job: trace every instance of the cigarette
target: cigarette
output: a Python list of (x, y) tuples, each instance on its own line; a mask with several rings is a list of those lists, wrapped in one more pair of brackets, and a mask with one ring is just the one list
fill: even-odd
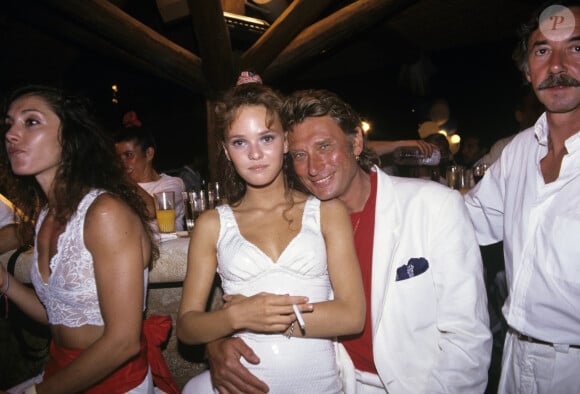
[(300, 327), (304, 332), (305, 328), (305, 323), (303, 319), (302, 315), (296, 304), (293, 304), (292, 306), (298, 322), (300, 326)]

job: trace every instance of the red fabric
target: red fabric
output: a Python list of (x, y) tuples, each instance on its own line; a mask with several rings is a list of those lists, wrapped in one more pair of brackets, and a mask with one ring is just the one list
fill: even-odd
[(377, 181), (377, 176), (375, 172), (371, 172), (371, 193), (362, 211), (350, 214), (353, 227), (356, 248), (361, 270), (367, 309), (366, 307), (365, 326), (363, 332), (359, 335), (342, 338), (342, 342), (351, 358), (356, 369), (367, 372), (377, 374), (376, 368), (373, 357), (371, 311), (372, 258), (373, 241), (374, 237), (374, 222), (376, 201)]
[(168, 394), (179, 394), (180, 390), (174, 380), (172, 375), (167, 366), (161, 350), (161, 346), (167, 339), (169, 333), (172, 328), (172, 321), (170, 316), (152, 315), (144, 321), (143, 330), (144, 336), (147, 342), (147, 357), (152, 371), (154, 384)]
[(131, 111), (126, 113), (123, 117), (122, 122), (123, 126), (127, 128), (134, 127), (141, 127), (142, 125), (141, 121), (138, 119), (137, 114), (133, 111)]
[[(171, 316), (152, 315), (144, 321), (141, 348), (140, 354), (117, 370), (104, 380), (84, 392), (88, 394), (120, 394), (126, 392), (142, 383), (148, 372), (148, 368), (151, 367), (154, 382), (157, 387), (169, 394), (178, 394), (180, 391), (171, 374), (166, 364), (161, 351), (160, 346), (167, 338), (172, 326)], [(57, 346), (54, 342), (50, 344), (50, 358), (45, 368), (44, 379), (48, 379), (71, 362), (82, 353), (85, 349), (69, 349)]]
[[(102, 381), (83, 392), (89, 394), (118, 394), (125, 393), (143, 382), (148, 372), (147, 352), (144, 351), (145, 343), (143, 340), (142, 345), (142, 350), (140, 354)], [(47, 380), (70, 363), (82, 353), (85, 349), (69, 349), (57, 346), (53, 341), (50, 345), (50, 358), (45, 368), (44, 379)]]

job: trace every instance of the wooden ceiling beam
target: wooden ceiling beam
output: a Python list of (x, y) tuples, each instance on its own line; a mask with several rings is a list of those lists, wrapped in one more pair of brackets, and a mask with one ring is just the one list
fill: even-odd
[(188, 0), (189, 7), (200, 53), (200, 55), (203, 60), (202, 68), (209, 85), (209, 91), (207, 92), (210, 96), (214, 96), (232, 85), (235, 79), (235, 74), (232, 47), (228, 29), (225, 20), (220, 0)]
[[(183, 79), (182, 75), (166, 73), (141, 58), (137, 58), (120, 47), (113, 45), (110, 41), (79, 25), (72, 22), (70, 17), (54, 11), (49, 5), (39, 4), (33, 0), (20, 0), (13, 2), (12, 6), (24, 23), (31, 26), (25, 29), (39, 29), (37, 34), (42, 34), (61, 43), (62, 39), (73, 42), (79, 47), (99, 54), (106, 58), (116, 59), (136, 69), (144, 71), (192, 91), (199, 91), (199, 86), (192, 84), (190, 79)], [(70, 59), (63, 63), (59, 72), (66, 73), (66, 67), (74, 60)], [(70, 49), (71, 56), (79, 57), (78, 49)], [(62, 57), (67, 55), (59, 53), (58, 57)]]
[(333, 2), (333, 0), (294, 0), (259, 39), (247, 50), (241, 55), (240, 64), (242, 70), (251, 70), (262, 73), (267, 67), (301, 31), (316, 21), (325, 8)]
[[(189, 51), (179, 46), (132, 17), (125, 13), (107, 0), (41, 0), (71, 18), (83, 27), (106, 40), (123, 52), (136, 59), (133, 63), (163, 78), (175, 81), (180, 81), (183, 86), (193, 91), (202, 93), (207, 90), (207, 84), (203, 74), (201, 59)], [(74, 35), (70, 39), (75, 40)]]
[(265, 80), (273, 80), (282, 76), (301, 63), (314, 57), (325, 51), (335, 47), (349, 37), (364, 30), (381, 19), (389, 17), (418, 2), (418, 0), (358, 0), (303, 30), (280, 54), (271, 65), (267, 67), (262, 76)]

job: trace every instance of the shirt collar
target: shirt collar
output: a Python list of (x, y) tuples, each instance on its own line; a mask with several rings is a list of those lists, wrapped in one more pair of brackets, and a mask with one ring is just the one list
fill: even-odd
[[(534, 130), (538, 143), (543, 146), (548, 146), (549, 128), (547, 122), (546, 113), (543, 113), (536, 122), (534, 126)], [(565, 144), (568, 154), (580, 150), (580, 130), (573, 135), (566, 139)]]
[(537, 120), (534, 126), (534, 130), (538, 143), (543, 146), (548, 146), (548, 128), (545, 111)]
[(575, 151), (580, 151), (580, 133), (578, 130), (574, 135), (570, 136), (565, 142), (566, 149), (568, 153), (577, 152)]

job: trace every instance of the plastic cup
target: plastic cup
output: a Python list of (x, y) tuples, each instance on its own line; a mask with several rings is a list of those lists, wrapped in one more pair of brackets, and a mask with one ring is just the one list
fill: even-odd
[(175, 195), (174, 191), (161, 191), (163, 192), (155, 193), (154, 195), (156, 203), (156, 217), (160, 233), (171, 233), (175, 232)]

